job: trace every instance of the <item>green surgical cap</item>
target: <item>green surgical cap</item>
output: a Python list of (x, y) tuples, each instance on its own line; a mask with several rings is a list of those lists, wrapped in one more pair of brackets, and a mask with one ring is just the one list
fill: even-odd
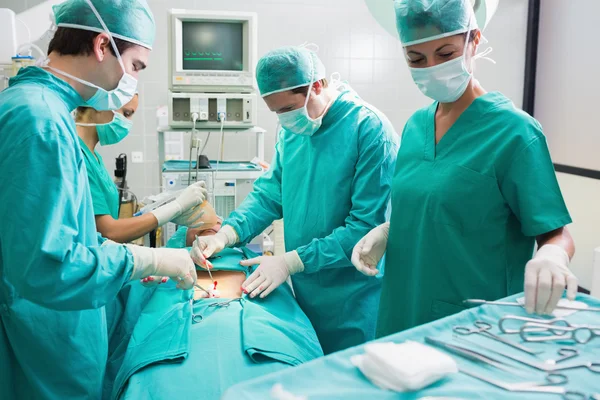
[(464, 33), (477, 28), (477, 23), (473, 13), (473, 7), (470, 0), (395, 0), (396, 25), (403, 47)]
[(262, 97), (308, 85), (324, 78), (326, 72), (323, 64), (314, 52), (302, 47), (293, 47), (283, 47), (269, 52), (261, 58), (258, 62), (256, 75), (258, 87)]
[[(146, 0), (90, 0), (103, 20), (113, 37), (151, 49), (155, 38), (155, 21)], [(87, 0), (69, 0), (53, 7), (56, 27), (74, 28), (97, 32), (104, 32), (102, 25), (92, 10)]]

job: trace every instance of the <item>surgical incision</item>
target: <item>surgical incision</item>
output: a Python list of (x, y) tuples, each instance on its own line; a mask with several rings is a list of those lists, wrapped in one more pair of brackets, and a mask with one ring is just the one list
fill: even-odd
[[(246, 278), (245, 273), (238, 271), (212, 271), (212, 281), (209, 275), (206, 271), (197, 270), (197, 274), (198, 278), (197, 283), (212, 294), (211, 297), (217, 298), (238, 298), (242, 296), (241, 286)], [(207, 298), (208, 294), (197, 287), (194, 287), (194, 299), (197, 300), (203, 298)], [(216, 291), (214, 287), (216, 281)]]

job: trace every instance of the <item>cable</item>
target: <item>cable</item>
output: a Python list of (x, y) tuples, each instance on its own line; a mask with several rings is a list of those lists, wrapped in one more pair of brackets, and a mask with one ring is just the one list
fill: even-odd
[(225, 114), (226, 113), (222, 112), (218, 114), (220, 118), (221, 122), (221, 126), (220, 130), (221, 136), (221, 140), (219, 144), (219, 148), (217, 156), (216, 169), (214, 176), (213, 183), (213, 188), (214, 186), (215, 188), (216, 184), (217, 175), (219, 171), (219, 163), (222, 158), (223, 158), (224, 144), (224, 130)]
[(27, 43), (31, 43), (31, 32), (28, 26), (21, 18), (17, 17), (15, 19), (20, 22), (24, 25), (27, 31), (28, 37)]
[[(191, 185), (191, 181), (192, 161), (192, 153), (194, 146), (194, 142), (196, 130), (196, 122), (199, 117), (198, 113), (194, 112), (193, 114), (192, 112), (192, 117), (193, 127), (190, 140), (189, 164), (188, 173), (188, 186)], [(196, 165), (198, 162), (198, 160), (196, 160)]]

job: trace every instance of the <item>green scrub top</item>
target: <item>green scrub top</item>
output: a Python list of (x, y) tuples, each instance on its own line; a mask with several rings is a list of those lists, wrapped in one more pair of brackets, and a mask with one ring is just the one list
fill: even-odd
[(535, 119), (515, 108), (512, 102), (500, 93), (488, 93), (474, 100), (436, 146), (435, 141), (435, 114), (437, 103), (416, 112), (405, 125), (392, 186), (392, 214), (377, 332), (379, 338), (461, 311), (463, 300), (471, 298), (494, 300), (523, 291), (525, 265), (533, 253), (535, 237), (569, 224), (571, 220), (560, 190), (542, 128)]
[(375, 338), (378, 303), (381, 292), (381, 279), (373, 277), (366, 277), (355, 269), (350, 262), (352, 250), (356, 243), (372, 229), (386, 221), (395, 161), (399, 146), (399, 138), (388, 119), (376, 109), (361, 99), (356, 92), (348, 88), (340, 93), (323, 118), (322, 125), (313, 136), (301, 136), (281, 129), (270, 170), (256, 180), (253, 190), (224, 223), (233, 227), (239, 236), (241, 245), (247, 243), (274, 221), (283, 217), (284, 223), (286, 251), (296, 250), (304, 265), (304, 271), (291, 277), (297, 301), (314, 326), (325, 354), (355, 346)]
[(94, 215), (111, 215), (114, 219), (118, 219), (119, 197), (118, 189), (109, 174), (104, 165), (103, 160), (99, 153), (94, 150), (93, 154), (80, 137), (79, 139), (80, 144), (84, 158), (87, 170), (94, 211)]

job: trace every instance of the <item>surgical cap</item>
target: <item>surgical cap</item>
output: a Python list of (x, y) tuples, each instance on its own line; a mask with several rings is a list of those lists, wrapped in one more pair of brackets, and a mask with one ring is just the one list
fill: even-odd
[[(155, 21), (146, 0), (90, 0), (103, 20), (113, 37), (151, 49), (155, 38)], [(74, 28), (97, 32), (104, 32), (104, 29), (86, 0), (69, 0), (53, 7), (56, 27)]]
[(314, 52), (302, 47), (293, 47), (283, 47), (269, 52), (258, 61), (257, 70), (256, 74), (258, 87), (262, 97), (308, 85), (324, 78), (326, 73), (324, 65)]
[(395, 0), (396, 25), (403, 47), (464, 33), (477, 28), (477, 23), (473, 13), (473, 8), (470, 0)]

